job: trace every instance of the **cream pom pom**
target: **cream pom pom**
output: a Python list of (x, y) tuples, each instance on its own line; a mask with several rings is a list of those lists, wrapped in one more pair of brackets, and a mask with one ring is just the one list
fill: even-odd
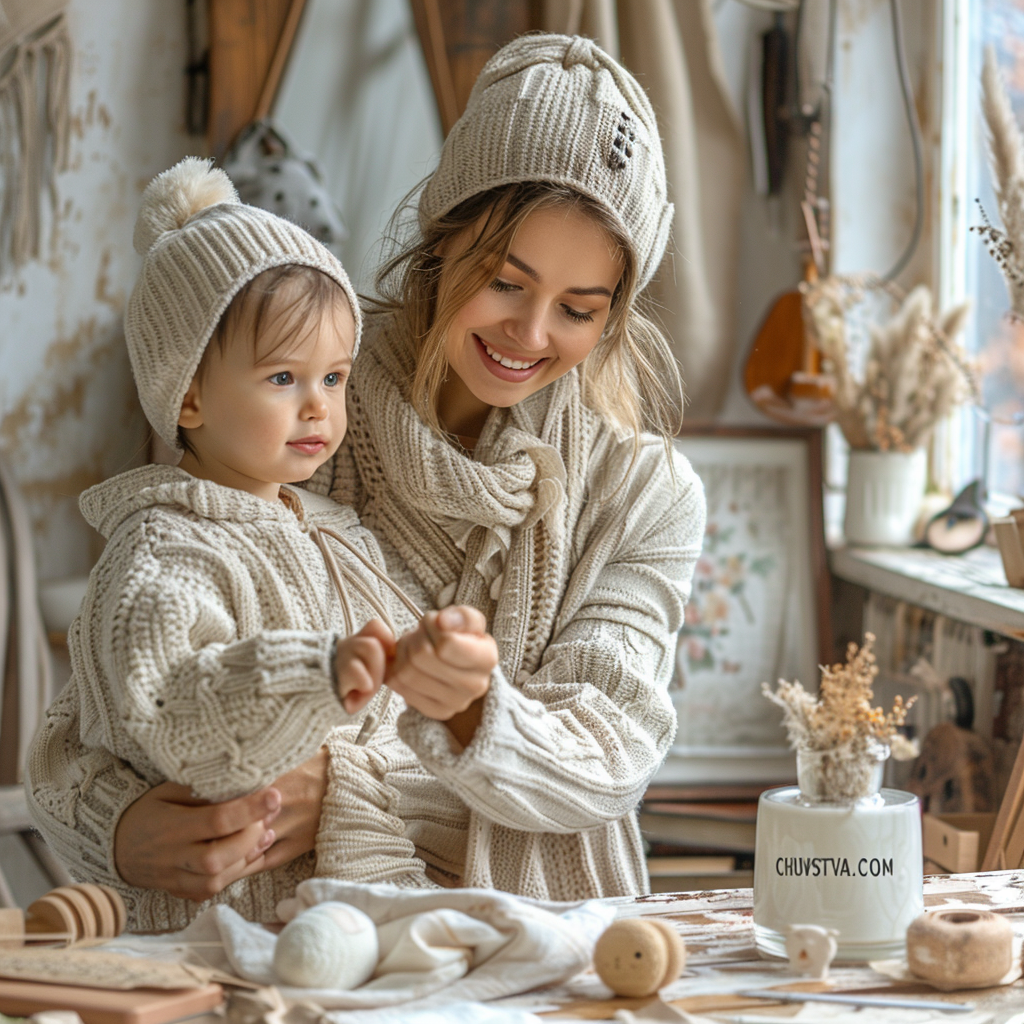
[(285, 926), (276, 942), (273, 961), (275, 972), (282, 983), (296, 987), (347, 990), (355, 988), (370, 979), (376, 967), (379, 954), (379, 943), (375, 924), (364, 912), (346, 904), (332, 901), (318, 904), (304, 911)]
[(231, 180), (223, 170), (213, 167), (213, 160), (194, 157), (187, 157), (153, 179), (144, 191), (133, 237), (134, 249), (143, 256), (165, 232), (183, 227), (191, 217), (208, 207), (224, 203), (238, 203), (239, 199)]

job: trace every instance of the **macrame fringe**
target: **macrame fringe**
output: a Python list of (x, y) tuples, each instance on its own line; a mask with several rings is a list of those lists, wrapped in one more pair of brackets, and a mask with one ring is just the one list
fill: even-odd
[(70, 84), (71, 44), (66, 15), (60, 14), (40, 31), (14, 45), (9, 67), (0, 77), (0, 173), (3, 185), (3, 200), (0, 209), (0, 279), (11, 270), (40, 255), (42, 228), (42, 201), (44, 192), (48, 193), (52, 209), (56, 212), (58, 200), (55, 176), (68, 168), (70, 128)]

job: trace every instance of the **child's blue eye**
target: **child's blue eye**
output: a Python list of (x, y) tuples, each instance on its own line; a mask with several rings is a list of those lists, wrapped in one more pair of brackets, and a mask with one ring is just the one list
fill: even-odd
[(327, 387), (334, 387), (341, 383), (341, 375), (335, 371), (325, 376), (324, 383)]
[(273, 375), (269, 378), (270, 382), (276, 385), (284, 386), (293, 383), (293, 379), (291, 373), (287, 371), (283, 371)]

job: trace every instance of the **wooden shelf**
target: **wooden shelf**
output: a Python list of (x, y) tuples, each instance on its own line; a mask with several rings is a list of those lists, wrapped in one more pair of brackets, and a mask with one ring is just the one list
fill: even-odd
[(929, 549), (907, 548), (863, 548), (845, 547), (830, 552), (830, 566), (836, 576), (879, 593), (885, 594), (1017, 640), (1024, 640), (1024, 590), (1008, 587), (999, 554), (994, 548), (982, 547), (958, 556), (942, 555)]

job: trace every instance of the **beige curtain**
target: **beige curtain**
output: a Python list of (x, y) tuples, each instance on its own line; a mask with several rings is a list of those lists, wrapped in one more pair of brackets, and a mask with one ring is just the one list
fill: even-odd
[(624, 63), (647, 89), (657, 115), (665, 149), (669, 196), (676, 206), (672, 240), (662, 268), (649, 290), (681, 364), (688, 398), (687, 417), (692, 420), (713, 418), (722, 406), (735, 361), (740, 218), (746, 159), (743, 129), (727, 93), (710, 0), (544, 0), (544, 28), (548, 31), (587, 35)]

